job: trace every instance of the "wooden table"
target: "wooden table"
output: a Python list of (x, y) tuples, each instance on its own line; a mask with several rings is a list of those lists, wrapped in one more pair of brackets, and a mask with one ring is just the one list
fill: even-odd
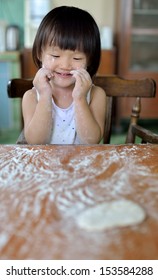
[[(0, 259), (26, 259), (87, 260), (102, 260), (158, 259), (158, 145), (118, 145), (70, 146), (50, 145), (46, 146), (0, 145)], [(121, 198), (130, 199), (144, 208), (147, 217), (141, 224), (120, 228), (114, 228), (95, 232), (88, 232), (79, 227), (75, 218), (84, 210), (107, 201), (116, 200)]]

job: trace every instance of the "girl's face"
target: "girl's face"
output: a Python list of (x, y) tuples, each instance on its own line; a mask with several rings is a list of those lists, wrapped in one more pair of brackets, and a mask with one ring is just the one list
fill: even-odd
[(74, 79), (72, 76), (71, 71), (83, 68), (86, 69), (87, 67), (87, 59), (86, 55), (82, 52), (77, 50), (74, 51), (70, 50), (63, 50), (56, 46), (47, 46), (42, 53), (42, 57), (41, 58), (43, 67), (44, 67), (49, 70), (53, 75), (54, 82), (63, 83), (70, 83), (70, 84), (74, 83)]

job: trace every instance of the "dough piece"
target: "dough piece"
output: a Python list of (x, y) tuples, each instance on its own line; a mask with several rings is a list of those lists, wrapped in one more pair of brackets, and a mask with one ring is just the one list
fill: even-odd
[(82, 228), (88, 231), (99, 231), (110, 228), (118, 227), (122, 227), (139, 224), (140, 223), (144, 220), (146, 216), (144, 210), (137, 204), (129, 200), (119, 200), (115, 201), (103, 203), (95, 207), (90, 208), (86, 210), (79, 215), (77, 219), (77, 224)]

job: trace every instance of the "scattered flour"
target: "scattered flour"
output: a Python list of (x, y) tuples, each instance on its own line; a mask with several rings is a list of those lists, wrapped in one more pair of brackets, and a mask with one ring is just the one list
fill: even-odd
[[(158, 220), (156, 209), (158, 204), (158, 168), (152, 165), (151, 146), (131, 146), (109, 146), (108, 149), (103, 150), (99, 145), (94, 148), (93, 152), (86, 146), (80, 148), (69, 146), (62, 149), (60, 146), (53, 146), (48, 151), (47, 147), (12, 146), (0, 145), (0, 224), (2, 235), (0, 235), (0, 254), (2, 258), (14, 258), (16, 243), (21, 244), (16, 254), (21, 258), (32, 258), (40, 253), (43, 257), (52, 259), (52, 256), (58, 255), (59, 248), (63, 248), (67, 244), (75, 243), (75, 238), (79, 237), (77, 233), (72, 236), (72, 232), (76, 226), (75, 220), (88, 209), (95, 209), (96, 205), (103, 207), (104, 204), (123, 199), (129, 200), (132, 196), (135, 202), (145, 206), (146, 214), (156, 220)], [(100, 232), (101, 235), (99, 240), (97, 235), (91, 236), (91, 241), (94, 245), (93, 248), (89, 247), (89, 253), (91, 252), (94, 258), (98, 256), (98, 250), (102, 248), (102, 244), (118, 243), (122, 242), (117, 230), (115, 227), (115, 232), (106, 236)], [(80, 236), (81, 240), (85, 242), (85, 257), (88, 251), (86, 245), (89, 238), (85, 231)], [(78, 257), (81, 248), (76, 246), (72, 254), (72, 259), (78, 251)], [(66, 255), (67, 250), (65, 249), (62, 254), (63, 259), (67, 257), (69, 259), (71, 255)], [(7, 246), (12, 238), (14, 233), (15, 245), (12, 241), (12, 246)], [(8, 249), (2, 254), (1, 250), (5, 245)], [(140, 157), (137, 156), (137, 150), (139, 150)], [(148, 231), (143, 223), (144, 226), (143, 231)], [(44, 247), (39, 246), (44, 243)], [(153, 201), (153, 192), (155, 198)]]

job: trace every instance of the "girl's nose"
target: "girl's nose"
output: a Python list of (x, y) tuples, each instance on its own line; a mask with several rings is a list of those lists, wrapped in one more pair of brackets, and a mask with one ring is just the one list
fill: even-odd
[(69, 58), (65, 57), (66, 58), (62, 58), (60, 63), (60, 67), (64, 69), (71, 69), (71, 60)]

